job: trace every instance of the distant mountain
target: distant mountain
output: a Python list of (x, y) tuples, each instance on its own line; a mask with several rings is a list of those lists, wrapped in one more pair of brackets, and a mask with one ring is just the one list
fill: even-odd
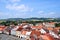
[(15, 21), (19, 20), (23, 20), (23, 18), (10, 18), (6, 20), (17, 20)]
[(31, 20), (29, 21), (34, 20), (60, 20), (60, 18), (9, 18), (7, 19), (0, 19), (1, 20), (2, 20), (6, 21), (4, 20), (8, 21), (6, 20), (10, 21), (15, 20), (15, 21), (22, 20)]

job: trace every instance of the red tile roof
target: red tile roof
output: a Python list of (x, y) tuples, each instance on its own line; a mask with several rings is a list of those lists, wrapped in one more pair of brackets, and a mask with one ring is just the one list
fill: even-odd
[(51, 22), (48, 24), (55, 24), (55, 22)]
[(0, 31), (2, 31), (7, 27), (0, 27)]
[(20, 31), (24, 28), (20, 27), (16, 30), (19, 31)]
[(35, 39), (32, 35), (30, 40), (35, 40)]
[(41, 34), (41, 32), (37, 30), (32, 30), (31, 34), (29, 35), (33, 36), (34, 34), (38, 36), (42, 35)]
[(36, 26), (32, 26), (31, 28), (36, 29)]
[(53, 28), (52, 27), (48, 27), (47, 30), (53, 30)]
[(60, 27), (56, 27), (53, 29), (59, 30), (60, 28)]
[(26, 35), (27, 31), (25, 30), (21, 31), (22, 36), (23, 35)]
[(41, 35), (42, 39), (47, 40), (55, 40), (53, 37), (48, 34), (44, 34), (46, 35)]
[(56, 34), (58, 34), (58, 30), (57, 29), (53, 29), (53, 32)]
[(33, 26), (30, 28), (35, 29), (40, 29), (44, 26), (41, 25), (39, 26)]
[(41, 29), (43, 26), (40, 25), (40, 26), (35, 27), (38, 29)]

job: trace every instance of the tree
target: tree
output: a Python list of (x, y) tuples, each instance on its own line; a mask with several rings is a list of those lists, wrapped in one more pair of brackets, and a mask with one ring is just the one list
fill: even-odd
[(60, 27), (60, 23), (57, 24), (56, 22), (55, 27)]

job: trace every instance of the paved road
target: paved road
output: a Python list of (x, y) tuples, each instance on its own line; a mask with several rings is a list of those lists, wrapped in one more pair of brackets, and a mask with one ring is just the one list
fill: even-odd
[[(0, 40), (22, 40), (19, 38), (11, 35), (1, 34), (0, 34)], [(24, 40), (24, 39), (23, 38), (23, 40)]]

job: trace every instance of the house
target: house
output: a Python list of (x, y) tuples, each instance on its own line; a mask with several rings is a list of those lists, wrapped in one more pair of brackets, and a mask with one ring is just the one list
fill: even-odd
[(41, 33), (41, 34), (45, 34), (46, 32), (43, 28), (39, 30)]
[(50, 30), (49, 29), (49, 34), (53, 36), (55, 38), (59, 38), (59, 37), (54, 31)]
[(28, 26), (28, 25), (24, 25), (23, 28), (29, 27)]
[(55, 29), (59, 32), (60, 31), (60, 27), (56, 27), (53, 29)]
[(5, 34), (9, 34), (10, 35), (11, 34), (11, 30), (15, 27), (13, 26), (6, 26), (5, 30), (4, 31)]
[(30, 35), (31, 39), (31, 40), (35, 40), (36, 39), (37, 40), (41, 34), (41, 32), (40, 31), (36, 29), (35, 31), (35, 29), (33, 30), (32, 31)]
[(21, 39), (24, 38), (26, 39), (24, 40), (30, 40), (30, 37), (31, 31), (24, 29), (19, 32), (21, 34), (17, 34), (19, 35)]
[(31, 26), (30, 24), (27, 24), (21, 27), (25, 28), (24, 29), (28, 27), (32, 27)]
[(33, 24), (28, 24), (31, 26), (33, 26)]
[(37, 26), (36, 25), (36, 29), (42, 29), (43, 26), (41, 25)]
[(60, 40), (60, 38), (53, 38), (56, 40)]
[(36, 26), (31, 26), (32, 29), (36, 29)]
[(51, 27), (47, 27), (47, 30), (53, 30), (53, 28)]
[(39, 36), (44, 40), (56, 40), (49, 34), (46, 34), (44, 35)]
[(44, 27), (55, 27), (55, 22), (51, 22), (43, 24), (46, 26)]
[(16, 31), (16, 35), (18, 38), (22, 38), (19, 36), (21, 35), (21, 31)]
[(43, 23), (38, 23), (37, 25), (36, 23), (36, 27), (35, 25), (36, 29), (41, 29), (46, 26), (43, 25)]
[(50, 31), (46, 28), (44, 27), (39, 30), (41, 33), (42, 34), (50, 33), (48, 32)]
[(26, 32), (28, 31), (23, 29), (21, 32), (21, 37), (24, 38), (22, 37), (26, 38)]
[(15, 26), (11, 31), (11, 35), (15, 35), (16, 37), (16, 31), (19, 27), (20, 26)]
[(4, 26), (0, 26), (0, 33), (4, 33), (2, 32), (4, 31), (6, 27)]
[(42, 23), (38, 23), (34, 26), (38, 26), (42, 25)]
[(20, 39), (21, 32), (23, 29), (24, 28), (20, 27), (16, 30), (16, 37), (17, 35)]
[(30, 40), (30, 35), (32, 31), (27, 30), (26, 35), (27, 36), (26, 40)]

